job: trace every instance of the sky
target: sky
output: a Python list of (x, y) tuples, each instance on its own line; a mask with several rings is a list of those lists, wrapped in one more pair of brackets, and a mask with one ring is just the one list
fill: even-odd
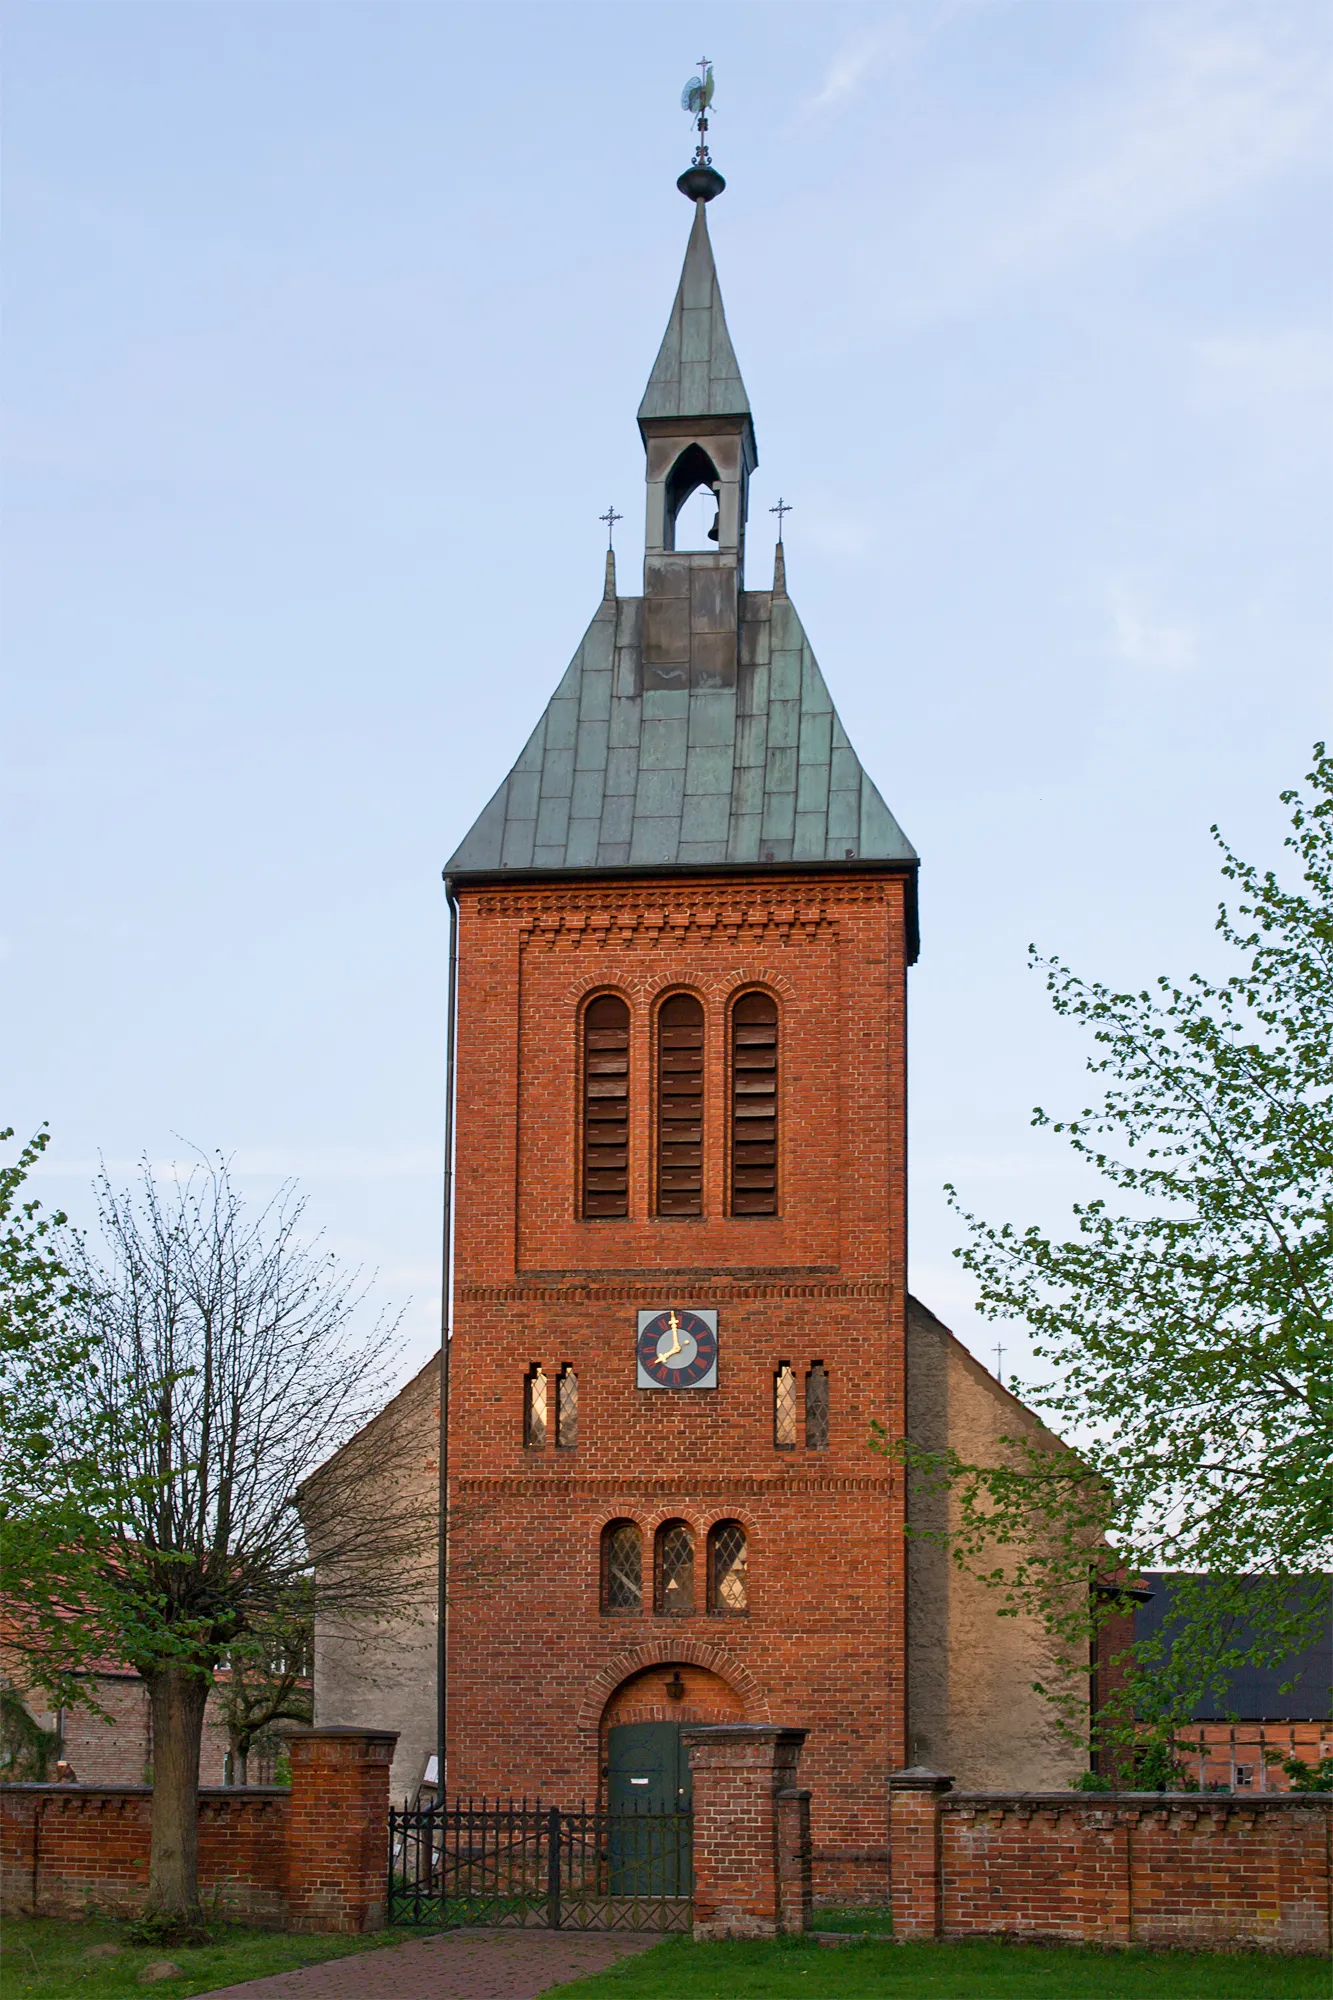
[[(37, 1191), (86, 1224), (98, 1159), (116, 1180), (219, 1148), (257, 1200), (294, 1175), (311, 1225), (402, 1320), (401, 1375), (424, 1361), (438, 1334), (446, 914), (439, 869), (514, 760), (600, 598), (606, 507), (614, 502), (621, 591), (641, 564), (643, 466), (634, 413), (669, 313), (691, 215), (673, 183), (690, 156), (680, 89), (701, 54), (715, 63), (713, 247), (760, 443), (748, 548), (751, 584), (768, 584), (774, 503), (785, 497), (788, 583), (853, 743), (921, 856), (922, 952), (910, 982), (912, 1287), (992, 1366), (997, 1332), (978, 1317), (943, 1184), (988, 1219), (1059, 1226), (1089, 1185), (1030, 1113), (1088, 1102), (1084, 1042), (1052, 1013), (1029, 944), (1119, 988), (1218, 965), (1215, 823), (1252, 859), (1280, 858), (1287, 787), (1329, 728), (1333, 495), (1330, 10), (1319, 0), (688, 0), (669, 7), (578, 0), (8, 0), (4, 89), (7, 451), (4, 572), (0, 1124), (53, 1132)], [(1033, 1379), (1021, 1329), (1006, 1329), (1003, 1373)]]

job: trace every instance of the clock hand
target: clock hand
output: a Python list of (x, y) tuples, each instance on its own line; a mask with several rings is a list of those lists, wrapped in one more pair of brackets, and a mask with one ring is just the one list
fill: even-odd
[(683, 1351), (680, 1336), (680, 1331), (678, 1319), (673, 1310), (670, 1316), (669, 1329), (672, 1333), (674, 1343), (672, 1347), (660, 1353), (659, 1359), (666, 1360), (671, 1358)]

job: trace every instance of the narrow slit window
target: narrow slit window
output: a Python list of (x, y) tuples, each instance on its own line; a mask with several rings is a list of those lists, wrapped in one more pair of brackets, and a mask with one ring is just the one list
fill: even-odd
[(703, 1058), (704, 1020), (702, 1003), (692, 995), (676, 994), (665, 1000), (658, 1013), (658, 1215), (694, 1217), (702, 1214), (703, 1128)]
[(567, 1364), (560, 1371), (557, 1386), (556, 1427), (556, 1444), (558, 1448), (571, 1449), (578, 1443), (578, 1377), (574, 1369)]
[(716, 1524), (709, 1532), (709, 1610), (716, 1616), (743, 1616), (748, 1610), (747, 1562), (747, 1537), (740, 1522), (725, 1521)]
[(533, 1364), (525, 1378), (524, 1397), (524, 1444), (527, 1449), (542, 1450), (546, 1444), (547, 1422), (547, 1378), (540, 1364)]
[(807, 1449), (828, 1449), (830, 1404), (828, 1373), (821, 1361), (813, 1361), (806, 1377), (805, 1392), (805, 1444)]
[(666, 1615), (687, 1615), (694, 1611), (694, 1547), (692, 1534), (686, 1522), (675, 1521), (664, 1524), (658, 1531), (656, 1542), (656, 1611)]
[(794, 1449), (796, 1444), (797, 1412), (797, 1386), (795, 1374), (789, 1363), (781, 1362), (774, 1377), (774, 1444), (777, 1449)]
[(610, 1615), (636, 1612), (642, 1609), (642, 1537), (638, 1526), (632, 1520), (611, 1521), (603, 1531), (601, 1551), (601, 1602), (603, 1614)]
[(741, 994), (732, 1008), (732, 1120), (731, 1211), (733, 1215), (776, 1215), (778, 1199), (777, 1161), (778, 1123), (778, 1016), (776, 1002), (766, 993)]
[(584, 1013), (582, 1212), (585, 1219), (626, 1217), (628, 1210), (629, 1078), (629, 1010), (625, 1000), (606, 994), (591, 1001)]

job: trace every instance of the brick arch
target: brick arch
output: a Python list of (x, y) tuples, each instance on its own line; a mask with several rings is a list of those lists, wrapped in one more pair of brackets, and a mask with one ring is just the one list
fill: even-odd
[(636, 968), (631, 977), (622, 966), (614, 977), (609, 977), (605, 969), (596, 972), (589, 970), (572, 979), (565, 990), (567, 1000), (580, 1009), (587, 996), (600, 991), (613, 991), (631, 1001), (643, 1002), (651, 997), (655, 989), (654, 981), (647, 973)]
[(781, 998), (785, 1006), (796, 1007), (798, 1003), (794, 984), (788, 976), (770, 967), (749, 965), (733, 968), (716, 979), (716, 989), (729, 1003), (732, 996), (742, 989), (755, 987), (768, 988)]
[(623, 1682), (644, 1669), (663, 1664), (678, 1662), (700, 1666), (726, 1681), (743, 1700), (750, 1719), (756, 1722), (772, 1721), (768, 1696), (745, 1665), (726, 1649), (682, 1634), (650, 1640), (616, 1655), (589, 1681), (578, 1713), (576, 1727), (597, 1733), (607, 1702)]

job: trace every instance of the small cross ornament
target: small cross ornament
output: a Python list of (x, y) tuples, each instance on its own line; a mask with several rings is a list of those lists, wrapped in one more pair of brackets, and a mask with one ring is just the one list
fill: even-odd
[(786, 513), (793, 510), (792, 506), (787, 503), (780, 497), (778, 503), (768, 510), (778, 515), (779, 524), (778, 539), (782, 541), (783, 531), (783, 521)]
[(608, 525), (608, 550), (613, 546), (613, 534), (615, 524), (624, 518), (622, 514), (617, 513), (613, 504), (608, 507), (607, 512), (597, 518)]

